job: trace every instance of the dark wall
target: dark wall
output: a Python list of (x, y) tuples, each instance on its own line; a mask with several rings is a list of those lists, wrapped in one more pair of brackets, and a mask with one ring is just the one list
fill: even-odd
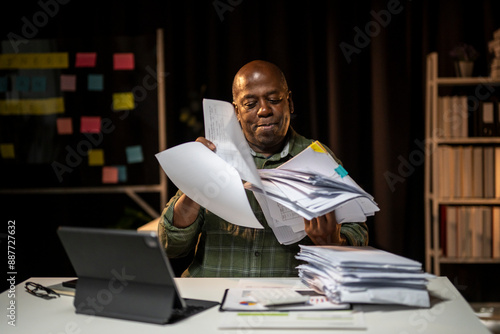
[[(253, 59), (264, 59), (274, 62), (283, 69), (293, 94), (297, 116), (292, 125), (301, 133), (327, 143), (342, 161), (352, 177), (379, 201), (381, 212), (369, 220), (370, 244), (422, 261), (424, 257), (423, 166), (419, 166), (394, 189), (390, 189), (384, 176), (387, 171), (396, 172), (401, 160), (419, 148), (418, 142), (424, 140), (424, 103), (425, 57), (429, 52), (438, 51), (440, 55), (440, 75), (453, 76), (453, 67), (447, 52), (456, 44), (464, 42), (474, 45), (481, 54), (474, 75), (488, 75), (488, 54), (486, 43), (500, 26), (499, 3), (495, 1), (303, 1), (225, 0), (193, 1), (82, 1), (42, 0), (38, 1), (12, 1), (4, 5), (0, 15), (0, 33), (3, 40), (24, 34), (27, 39), (60, 38), (82, 39), (153, 34), (159, 28), (164, 29), (166, 87), (168, 147), (191, 140), (202, 134), (201, 98), (205, 97), (231, 101), (231, 80), (240, 66)], [(52, 247), (56, 227), (62, 224), (108, 226), (130, 216), (124, 208), (140, 213), (140, 209), (125, 197), (99, 196), (64, 196), (64, 200), (52, 195), (1, 195), (1, 220), (14, 219), (18, 222), (19, 260), (23, 269), (20, 278), (43, 275), (64, 275), (66, 271), (53, 272), (47, 268), (64, 260), (58, 247)], [(152, 194), (147, 200), (159, 210), (158, 199)], [(135, 227), (143, 222), (140, 218), (131, 218)], [(170, 184), (170, 196), (176, 190)]]

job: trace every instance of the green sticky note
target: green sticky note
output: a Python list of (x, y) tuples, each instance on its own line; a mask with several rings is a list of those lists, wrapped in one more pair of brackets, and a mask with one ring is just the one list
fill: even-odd
[(104, 86), (103, 83), (104, 79), (103, 75), (99, 74), (89, 74), (87, 78), (88, 82), (87, 84), (89, 92), (90, 91), (102, 91)]
[(126, 151), (127, 161), (130, 164), (143, 162), (144, 158), (143, 157), (142, 146), (138, 145), (134, 145), (136, 146), (132, 146), (126, 147)]

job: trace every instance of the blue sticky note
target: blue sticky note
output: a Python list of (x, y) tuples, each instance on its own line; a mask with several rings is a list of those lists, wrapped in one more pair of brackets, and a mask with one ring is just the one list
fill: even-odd
[(42, 76), (31, 77), (31, 90), (34, 92), (45, 92), (47, 83), (46, 77)]
[(6, 76), (0, 76), (0, 92), (7, 92), (7, 89), (8, 81)]
[(127, 182), (127, 170), (126, 166), (120, 165), (116, 165), (118, 166), (114, 166), (118, 169), (118, 181), (121, 182)]
[(343, 166), (339, 165), (335, 170), (341, 177), (342, 178), (348, 175), (348, 173), (344, 168)]
[(30, 78), (27, 76), (16, 76), (14, 80), (15, 84), (15, 90), (21, 92), (25, 92), (29, 91), (30, 87)]
[(88, 77), (88, 90), (91, 91), (102, 91), (103, 89), (103, 75), (99, 74), (89, 74)]
[(144, 158), (143, 157), (142, 146), (138, 145), (134, 145), (136, 146), (132, 146), (126, 147), (127, 162), (130, 164), (143, 162)]

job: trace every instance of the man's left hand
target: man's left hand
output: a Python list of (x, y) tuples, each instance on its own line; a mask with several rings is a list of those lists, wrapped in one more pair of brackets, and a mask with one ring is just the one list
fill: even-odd
[(341, 224), (337, 223), (334, 210), (322, 216), (308, 220), (304, 219), (305, 225), (305, 230), (307, 234), (313, 242), (317, 245), (345, 245), (347, 240), (343, 237), (340, 232), (341, 228)]

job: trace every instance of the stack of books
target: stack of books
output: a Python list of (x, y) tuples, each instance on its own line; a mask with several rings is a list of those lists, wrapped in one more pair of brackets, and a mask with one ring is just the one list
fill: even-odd
[(500, 78), (500, 28), (493, 33), (493, 39), (489, 41), (488, 45), (488, 49), (493, 58), (492, 59), (490, 65), (490, 76), (493, 78)]
[(430, 307), (430, 300), (427, 288), (428, 280), (435, 276), (422, 271), (422, 266), (419, 262), (371, 247), (339, 246), (301, 246), (301, 251), (297, 254), (297, 259), (307, 262), (298, 267), (301, 280), (309, 287), (325, 294), (332, 303), (393, 304), (421, 307)]

